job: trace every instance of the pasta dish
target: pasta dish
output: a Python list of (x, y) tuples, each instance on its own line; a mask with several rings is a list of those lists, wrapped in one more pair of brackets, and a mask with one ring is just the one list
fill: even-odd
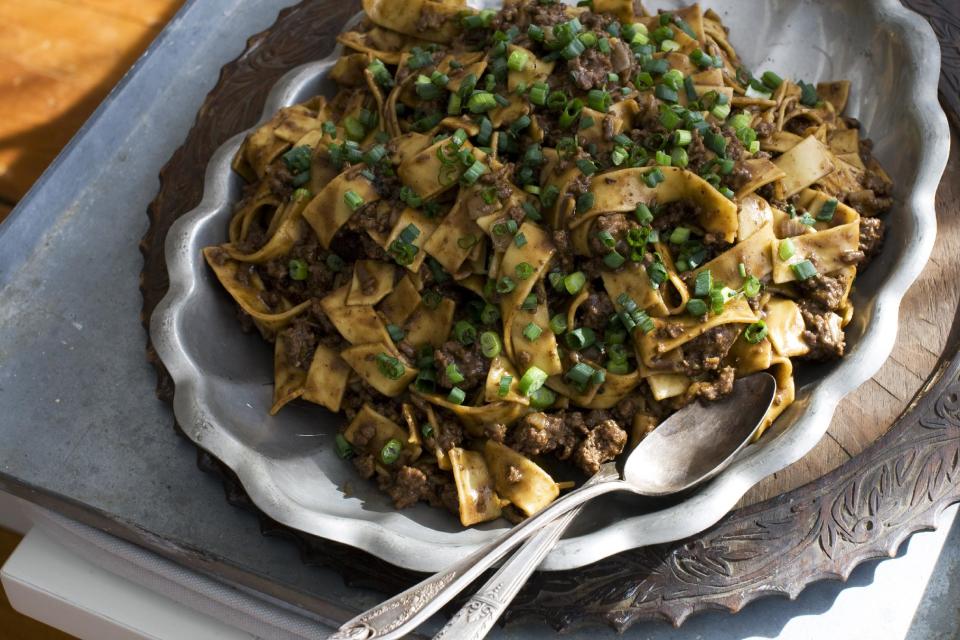
[(281, 110), (247, 136), (232, 165), (246, 183), (229, 225), (227, 242), (204, 249), (207, 264), (237, 305), (240, 324), (274, 344), (273, 414), (294, 399), (315, 403), (346, 417), (330, 444), (402, 508), (423, 501), (456, 513), (464, 527), (502, 517), (517, 521), (542, 509), (579, 478), (622, 454), (683, 405), (728, 395), (736, 377), (769, 370), (778, 384), (763, 430), (794, 400), (794, 366), (843, 357), (845, 327), (854, 315), (850, 287), (880, 247), (893, 187), (854, 118), (844, 116), (851, 83), (784, 78), (771, 69), (754, 74), (742, 64), (717, 13), (694, 6), (650, 15), (631, 0), (589, 0), (573, 7), (550, 0), (508, 0), (499, 11), (470, 9), (462, 0), (364, 0), (365, 15), (357, 26), (337, 37), (344, 51), (328, 74), (337, 91)]

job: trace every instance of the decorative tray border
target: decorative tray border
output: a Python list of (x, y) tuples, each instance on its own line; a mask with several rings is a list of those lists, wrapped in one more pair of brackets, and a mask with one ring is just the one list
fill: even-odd
[[(622, 631), (638, 620), (665, 619), (677, 625), (695, 611), (721, 608), (735, 612), (754, 599), (774, 593), (794, 597), (809, 583), (826, 578), (845, 579), (860, 562), (893, 554), (913, 532), (934, 528), (940, 511), (960, 499), (960, 335), (956, 320), (940, 363), (933, 376), (887, 434), (854, 459), (816, 481), (775, 498), (729, 514), (714, 527), (687, 540), (629, 551), (579, 570), (538, 573), (515, 601), (504, 620), (540, 619), (560, 630), (590, 619), (600, 619)], [(318, 9), (319, 3), (309, 1), (282, 11), (275, 26), (251, 38), (243, 55), (223, 68), (220, 79), (201, 109), (196, 124), (161, 173), (161, 188), (149, 211), (151, 225), (141, 244), (145, 263), (141, 281), (144, 326), (168, 287), (162, 246), (168, 228), (177, 217), (200, 202), (203, 187), (195, 177), (218, 146), (232, 134), (256, 122), (269, 89), (288, 70), (318, 57), (317, 38), (328, 38), (357, 8), (354, 2)], [(229, 501), (259, 513), (263, 534), (284, 536), (298, 543), (304, 562), (328, 565), (341, 572), (349, 583), (388, 591), (400, 589), (419, 578), (415, 573), (399, 569), (358, 550), (285, 528), (255, 508), (232, 472), (200, 450), (200, 467), (223, 477)], [(908, 4), (931, 18), (944, 46), (942, 90), (949, 105), (957, 106), (960, 83), (960, 59), (956, 47), (960, 26), (956, 9), (930, 0), (911, 0)], [(150, 345), (147, 352), (158, 373), (158, 396), (172, 402), (173, 383)]]

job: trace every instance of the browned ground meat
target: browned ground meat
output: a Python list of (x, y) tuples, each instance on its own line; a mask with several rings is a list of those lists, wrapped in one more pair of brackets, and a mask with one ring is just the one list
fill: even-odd
[(664, 205), (658, 208), (655, 216), (651, 224), (654, 228), (662, 231), (672, 229), (682, 224), (694, 224), (701, 212), (700, 206), (686, 200), (682, 200)]
[[(434, 360), (437, 370), (439, 385), (448, 388), (456, 386), (466, 391), (484, 384), (489, 366), (489, 360), (483, 357), (478, 341), (467, 347), (455, 341), (447, 341), (440, 349), (436, 349), (434, 353)], [(463, 382), (453, 383), (447, 375), (447, 369), (450, 364), (455, 364), (457, 368), (464, 378)]]
[(829, 276), (821, 274), (798, 283), (805, 297), (828, 310), (834, 310), (838, 308), (843, 299), (846, 288), (846, 278), (842, 276)]
[(828, 320), (830, 312), (815, 304), (801, 301), (799, 305), (806, 328), (802, 335), (803, 340), (810, 346), (811, 350), (804, 358), (819, 361), (836, 359), (843, 355), (845, 346), (843, 332), (836, 322), (832, 323)]
[(537, 412), (526, 415), (514, 426), (512, 436), (514, 448), (522, 453), (534, 455), (558, 451), (557, 456), (561, 459), (566, 459), (571, 455), (578, 442), (577, 434), (568, 423), (565, 412), (548, 415), (541, 412)]
[(729, 350), (739, 333), (738, 326), (730, 324), (724, 324), (711, 329), (683, 346), (683, 358), (682, 365), (683, 371), (689, 375), (695, 375), (702, 372), (716, 370), (720, 367), (720, 362)]
[(693, 382), (685, 393), (681, 396), (668, 400), (667, 405), (672, 409), (678, 409), (698, 399), (702, 399), (706, 401), (714, 401), (728, 394), (732, 391), (735, 378), (735, 369), (731, 367), (723, 367), (710, 378)]
[(591, 430), (578, 446), (574, 455), (574, 461), (586, 474), (592, 475), (599, 471), (600, 465), (613, 459), (622, 452), (627, 441), (627, 433), (613, 420), (607, 419)]
[(601, 53), (598, 49), (590, 48), (583, 54), (568, 61), (567, 65), (570, 76), (577, 87), (582, 90), (587, 90), (601, 86), (607, 82), (607, 76), (613, 69), (609, 55)]
[(865, 258), (864, 265), (870, 261), (878, 252), (882, 244), (884, 232), (884, 225), (883, 221), (877, 218), (865, 217), (860, 217), (860, 224), (859, 249), (864, 254)]
[(611, 62), (613, 71), (619, 74), (630, 69), (634, 63), (634, 55), (628, 46), (617, 38), (616, 40), (611, 41)]
[(373, 456), (370, 454), (364, 454), (356, 457), (352, 459), (353, 464), (363, 478), (368, 479), (374, 475), (375, 471), (375, 464)]
[(290, 365), (300, 369), (308, 369), (316, 347), (317, 341), (313, 328), (305, 317), (301, 316), (295, 319), (283, 333), (286, 356)]
[(459, 420), (454, 415), (450, 414), (442, 413), (438, 411), (437, 415), (438, 423), (438, 433), (434, 434), (434, 438), (437, 445), (441, 450), (446, 451), (458, 446), (462, 443), (464, 438), (463, 429)]
[(389, 480), (381, 482), (381, 487), (392, 499), (396, 508), (401, 509), (414, 505), (422, 499), (426, 499), (430, 492), (427, 476), (419, 469), (409, 466), (402, 466)]
[(579, 325), (590, 328), (599, 333), (604, 330), (608, 322), (609, 318), (614, 312), (614, 306), (606, 292), (600, 291), (589, 295), (586, 301), (581, 305), (579, 309), (582, 313), (579, 319)]
[[(629, 254), (629, 248), (624, 237), (630, 229), (639, 226), (624, 214), (616, 213), (598, 216), (592, 228), (589, 243), (592, 254), (598, 256), (602, 256), (614, 250)], [(609, 232), (615, 240), (615, 247), (607, 247), (599, 237), (600, 232)]]
[(484, 425), (484, 433), (486, 437), (497, 442), (503, 443), (505, 441), (507, 433), (507, 425), (500, 423), (490, 423)]

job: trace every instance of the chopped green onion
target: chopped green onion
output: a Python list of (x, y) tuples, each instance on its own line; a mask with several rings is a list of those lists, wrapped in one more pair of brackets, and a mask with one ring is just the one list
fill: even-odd
[(691, 315), (695, 317), (703, 317), (708, 311), (707, 305), (704, 301), (697, 298), (689, 299), (686, 305), (686, 311)]
[(612, 101), (611, 94), (605, 90), (599, 89), (591, 89), (588, 94), (588, 106), (596, 111), (605, 112), (609, 109)]
[(716, 118), (721, 121), (726, 120), (731, 110), (731, 106), (728, 102), (727, 104), (716, 104), (711, 110), (711, 114)]
[(581, 350), (592, 346), (596, 341), (596, 335), (594, 331), (588, 327), (581, 327), (567, 333), (565, 337), (565, 342), (568, 347), (574, 350)]
[(613, 270), (620, 268), (625, 263), (626, 259), (621, 254), (616, 251), (612, 251), (604, 256), (603, 260), (606, 266)]
[(515, 273), (518, 279), (525, 280), (531, 277), (535, 271), (532, 265), (526, 262), (521, 262), (515, 266)]
[(744, 295), (749, 298), (753, 298), (759, 294), (761, 287), (760, 281), (756, 277), (751, 275), (745, 281), (742, 287)]
[(528, 311), (536, 311), (538, 304), (538, 300), (536, 294), (529, 294), (524, 300), (521, 304), (521, 309)]
[(514, 243), (516, 247), (521, 248), (527, 244), (527, 240), (525, 234), (521, 233), (517, 233), (514, 238)]
[(479, 160), (474, 160), (474, 161), (465, 172), (461, 175), (461, 181), (468, 186), (475, 184), (478, 179), (485, 173), (487, 172), (487, 167)]
[(801, 90), (800, 103), (805, 106), (810, 107), (815, 107), (819, 101), (819, 97), (816, 90), (815, 86), (807, 83), (803, 81), (799, 81), (798, 84)]
[(575, 206), (576, 213), (583, 213), (590, 210), (593, 206), (595, 202), (595, 195), (591, 192), (585, 192), (577, 197), (576, 202), (576, 208)]
[(522, 330), (522, 334), (530, 341), (534, 341), (539, 338), (543, 331), (541, 327), (536, 324), (531, 322)]
[(398, 358), (391, 356), (387, 353), (381, 352), (376, 357), (379, 371), (385, 376), (394, 380), (400, 379), (405, 374), (405, 368)]
[(497, 101), (492, 93), (484, 91), (480, 91), (473, 94), (468, 100), (467, 107), (472, 113), (483, 113), (497, 107)]
[(671, 162), (673, 166), (684, 168), (688, 166), (689, 162), (689, 157), (687, 151), (682, 147), (675, 147), (671, 152)]
[(676, 103), (679, 99), (677, 91), (663, 84), (660, 84), (655, 87), (654, 93), (656, 97), (665, 102)]
[(658, 167), (644, 174), (643, 180), (648, 187), (653, 188), (665, 180), (665, 178), (662, 172)]
[(790, 238), (787, 238), (780, 241), (778, 248), (778, 254), (780, 259), (786, 261), (795, 255), (795, 246)]
[(547, 99), (549, 88), (547, 84), (542, 82), (537, 82), (531, 88), (529, 94), (529, 98), (532, 103), (539, 106), (545, 106), (547, 103)]
[(490, 331), (485, 331), (480, 336), (480, 341), (481, 351), (484, 356), (488, 358), (496, 357), (501, 351), (502, 347), (502, 343), (498, 335), (494, 332)]
[(342, 433), (338, 433), (335, 437), (335, 446), (337, 455), (342, 459), (348, 459), (352, 457), (354, 453), (352, 446)]
[(704, 136), (704, 145), (719, 156), (723, 157), (726, 152), (727, 141), (720, 133), (710, 130), (708, 130)]
[(768, 327), (764, 321), (761, 320), (746, 327), (743, 334), (746, 341), (752, 344), (757, 344), (768, 336)]
[(828, 222), (832, 221), (838, 205), (838, 201), (832, 198), (824, 202), (816, 217), (816, 220), (824, 222)]
[(498, 397), (506, 397), (508, 393), (513, 380), (512, 376), (508, 374), (505, 374), (500, 377), (498, 388)]
[(526, 396), (530, 396), (543, 386), (549, 376), (541, 369), (535, 366), (531, 366), (525, 372), (521, 378), (519, 385), (519, 389), (520, 393)]
[(451, 383), (455, 385), (463, 382), (465, 378), (455, 363), (451, 363), (446, 367), (445, 372), (446, 376)]
[(453, 404), (462, 405), (465, 399), (466, 395), (464, 391), (458, 387), (452, 388), (447, 397), (447, 401)]
[(667, 278), (667, 271), (665, 265), (661, 262), (658, 261), (651, 264), (646, 267), (647, 274), (652, 286), (657, 289)]
[(578, 271), (563, 277), (562, 283), (568, 294), (575, 295), (580, 292), (586, 282), (586, 276), (582, 271)]
[(653, 219), (653, 215), (649, 207), (645, 203), (640, 203), (636, 205), (635, 216), (641, 225), (648, 225)]
[(466, 346), (474, 343), (477, 336), (477, 330), (471, 323), (461, 320), (456, 323), (454, 327), (454, 335), (458, 342)]
[(497, 282), (496, 289), (498, 293), (505, 294), (510, 292), (514, 290), (516, 286), (513, 280), (508, 276), (502, 276)]
[(388, 324), (386, 327), (387, 331), (391, 338), (395, 342), (400, 342), (404, 338), (406, 334), (404, 330), (399, 326), (395, 324)]
[(713, 288), (713, 280), (711, 272), (708, 268), (698, 274), (695, 280), (694, 296), (702, 298), (708, 296)]
[(578, 118), (583, 108), (583, 102), (578, 99), (573, 99), (565, 103), (565, 104), (559, 118), (558, 123), (560, 127), (565, 129), (570, 127), (574, 121)]
[(292, 174), (298, 174), (309, 170), (311, 163), (311, 150), (309, 146), (303, 145), (291, 149), (282, 155), (283, 162)]
[(741, 278), (746, 278), (747, 276), (747, 272), (745, 264), (741, 261), (738, 265), (738, 272)]
[(344, 119), (343, 124), (348, 140), (358, 141), (362, 140), (366, 135), (366, 129), (358, 119), (352, 116), (349, 116)]
[(595, 372), (595, 370), (590, 365), (580, 362), (571, 367), (566, 373), (565, 377), (576, 385), (584, 387), (590, 382)]
[(480, 320), (485, 325), (491, 325), (497, 322), (500, 317), (500, 310), (494, 305), (487, 303), (483, 308), (480, 314)]
[(776, 90), (782, 85), (783, 81), (781, 77), (772, 71), (767, 71), (762, 74), (761, 78), (764, 85), (772, 90)]
[(363, 198), (358, 194), (352, 190), (348, 190), (344, 196), (344, 201), (349, 208), (353, 211), (358, 210), (364, 203)]
[(530, 406), (535, 409), (546, 409), (553, 405), (556, 400), (556, 395), (553, 391), (546, 387), (542, 387), (532, 394), (530, 398)]
[(660, 166), (672, 166), (672, 160), (671, 156), (663, 152), (664, 151), (657, 150), (655, 156), (655, 162)]
[(525, 67), (528, 61), (528, 54), (521, 50), (515, 50), (510, 55), (508, 61), (508, 67), (511, 71), (518, 72), (522, 71)]
[(669, 238), (670, 244), (679, 245), (686, 243), (689, 239), (690, 235), (690, 228), (680, 226), (674, 229)]
[(557, 335), (563, 334), (567, 328), (566, 316), (563, 314), (556, 314), (549, 320), (549, 327), (552, 332)]
[(804, 260), (790, 266), (796, 278), (801, 281), (817, 276), (817, 271), (813, 264), (808, 260)]
[(291, 280), (301, 281), (306, 280), (309, 274), (308, 266), (304, 260), (300, 259), (291, 259), (288, 264), (288, 270)]
[(571, 60), (578, 57), (585, 51), (586, 47), (584, 43), (579, 39), (575, 38), (570, 41), (560, 52), (562, 57), (567, 60)]

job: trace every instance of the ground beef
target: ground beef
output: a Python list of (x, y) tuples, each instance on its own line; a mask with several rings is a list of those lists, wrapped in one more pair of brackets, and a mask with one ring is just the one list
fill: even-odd
[(522, 480), (523, 476), (521, 470), (517, 467), (513, 465), (508, 465), (507, 474), (507, 481), (512, 484), (518, 483)]
[[(623, 254), (629, 255), (630, 251), (625, 239), (628, 231), (638, 225), (628, 219), (626, 215), (621, 213), (612, 213), (596, 217), (588, 243), (592, 254), (596, 256), (603, 256), (615, 249)], [(615, 247), (608, 247), (599, 239), (599, 234), (604, 231), (610, 233), (615, 239)]]
[(500, 423), (489, 423), (484, 425), (484, 434), (487, 438), (497, 442), (502, 443), (505, 441), (507, 433), (507, 425)]
[[(560, 412), (550, 415), (539, 412), (525, 415), (514, 428), (512, 433), (513, 443), (513, 448), (522, 453), (529, 455), (538, 455), (556, 451), (559, 459), (567, 459), (573, 452), (578, 443), (578, 430), (582, 429), (582, 418), (578, 429), (567, 422), (567, 412)], [(580, 413), (573, 413), (580, 418)]]
[(394, 211), (389, 202), (379, 200), (364, 205), (351, 216), (345, 225), (347, 229), (361, 232), (365, 231), (383, 234), (389, 232), (393, 226)]
[(599, 291), (601, 292), (591, 293), (586, 300), (579, 308), (581, 315), (579, 319), (579, 326), (587, 327), (594, 330), (595, 332), (600, 333), (606, 328), (609, 318), (615, 311), (613, 304), (605, 291)]
[(458, 446), (462, 443), (464, 438), (463, 429), (459, 420), (454, 415), (443, 415), (438, 412), (438, 432), (434, 436), (436, 444), (442, 451), (448, 451), (453, 448)]
[(627, 441), (627, 433), (613, 420), (607, 419), (592, 429), (588, 433), (578, 446), (574, 455), (574, 461), (586, 474), (593, 475), (599, 471), (601, 464), (614, 459), (622, 452)]
[[(440, 349), (436, 349), (434, 353), (434, 361), (437, 369), (439, 385), (446, 388), (458, 387), (466, 391), (476, 388), (485, 382), (490, 363), (482, 354), (478, 340), (470, 346), (465, 346), (455, 341), (447, 341)], [(450, 380), (447, 374), (447, 369), (450, 364), (455, 364), (465, 380), (455, 383)]]
[(812, 350), (804, 357), (809, 360), (822, 361), (832, 360), (843, 356), (845, 347), (843, 331), (840, 327), (840, 318), (836, 314), (824, 309), (817, 304), (801, 301), (799, 305), (806, 328), (802, 335), (803, 339)]
[(355, 467), (363, 478), (368, 479), (374, 476), (375, 470), (375, 464), (373, 454), (366, 454), (354, 457), (352, 461)]
[(700, 398), (708, 402), (715, 401), (728, 394), (732, 391), (735, 378), (735, 369), (731, 367), (724, 367), (707, 379), (694, 381), (683, 395), (668, 400), (664, 403), (671, 409), (677, 410)]
[(694, 375), (707, 371), (714, 371), (719, 369), (722, 358), (726, 355), (739, 333), (737, 326), (730, 324), (724, 324), (713, 328), (682, 346), (683, 353), (682, 370), (688, 375)]
[(691, 142), (687, 147), (688, 161), (688, 170), (698, 174), (702, 173), (703, 169), (712, 156), (708, 156), (708, 151), (704, 144), (703, 138), (697, 130), (693, 128)]
[(843, 300), (846, 289), (846, 279), (842, 276), (833, 277), (821, 274), (798, 283), (805, 298), (828, 310), (834, 310), (838, 308)]
[(427, 477), (420, 469), (404, 465), (391, 478), (380, 483), (382, 488), (392, 499), (396, 508), (401, 509), (411, 506), (422, 500), (427, 499), (431, 492)]
[(554, 230), (552, 233), (554, 244), (557, 250), (555, 260), (558, 267), (565, 272), (571, 272), (574, 268), (574, 261), (573, 250), (571, 245), (568, 231), (564, 230)]
[(884, 233), (884, 225), (883, 221), (877, 218), (865, 217), (861, 217), (860, 220), (859, 250), (864, 254), (865, 258), (863, 264), (864, 267), (879, 251), (882, 245)]
[(288, 364), (299, 369), (306, 370), (309, 366), (317, 344), (317, 339), (314, 329), (305, 317), (301, 316), (293, 320), (289, 327), (283, 331), (284, 345)]
[[(538, 2), (527, 5), (527, 9), (530, 17), (530, 22), (544, 28), (562, 23), (567, 21), (566, 7), (561, 3), (540, 3)], [(508, 24), (506, 27), (512, 26)]]
[(650, 225), (656, 229), (662, 231), (670, 230), (682, 224), (692, 223), (696, 222), (701, 213), (700, 206), (687, 200), (680, 200), (659, 207)]
[(609, 55), (601, 53), (598, 49), (591, 48), (581, 55), (567, 61), (567, 66), (570, 76), (577, 88), (586, 91), (604, 85), (607, 81), (607, 76), (613, 69)]

